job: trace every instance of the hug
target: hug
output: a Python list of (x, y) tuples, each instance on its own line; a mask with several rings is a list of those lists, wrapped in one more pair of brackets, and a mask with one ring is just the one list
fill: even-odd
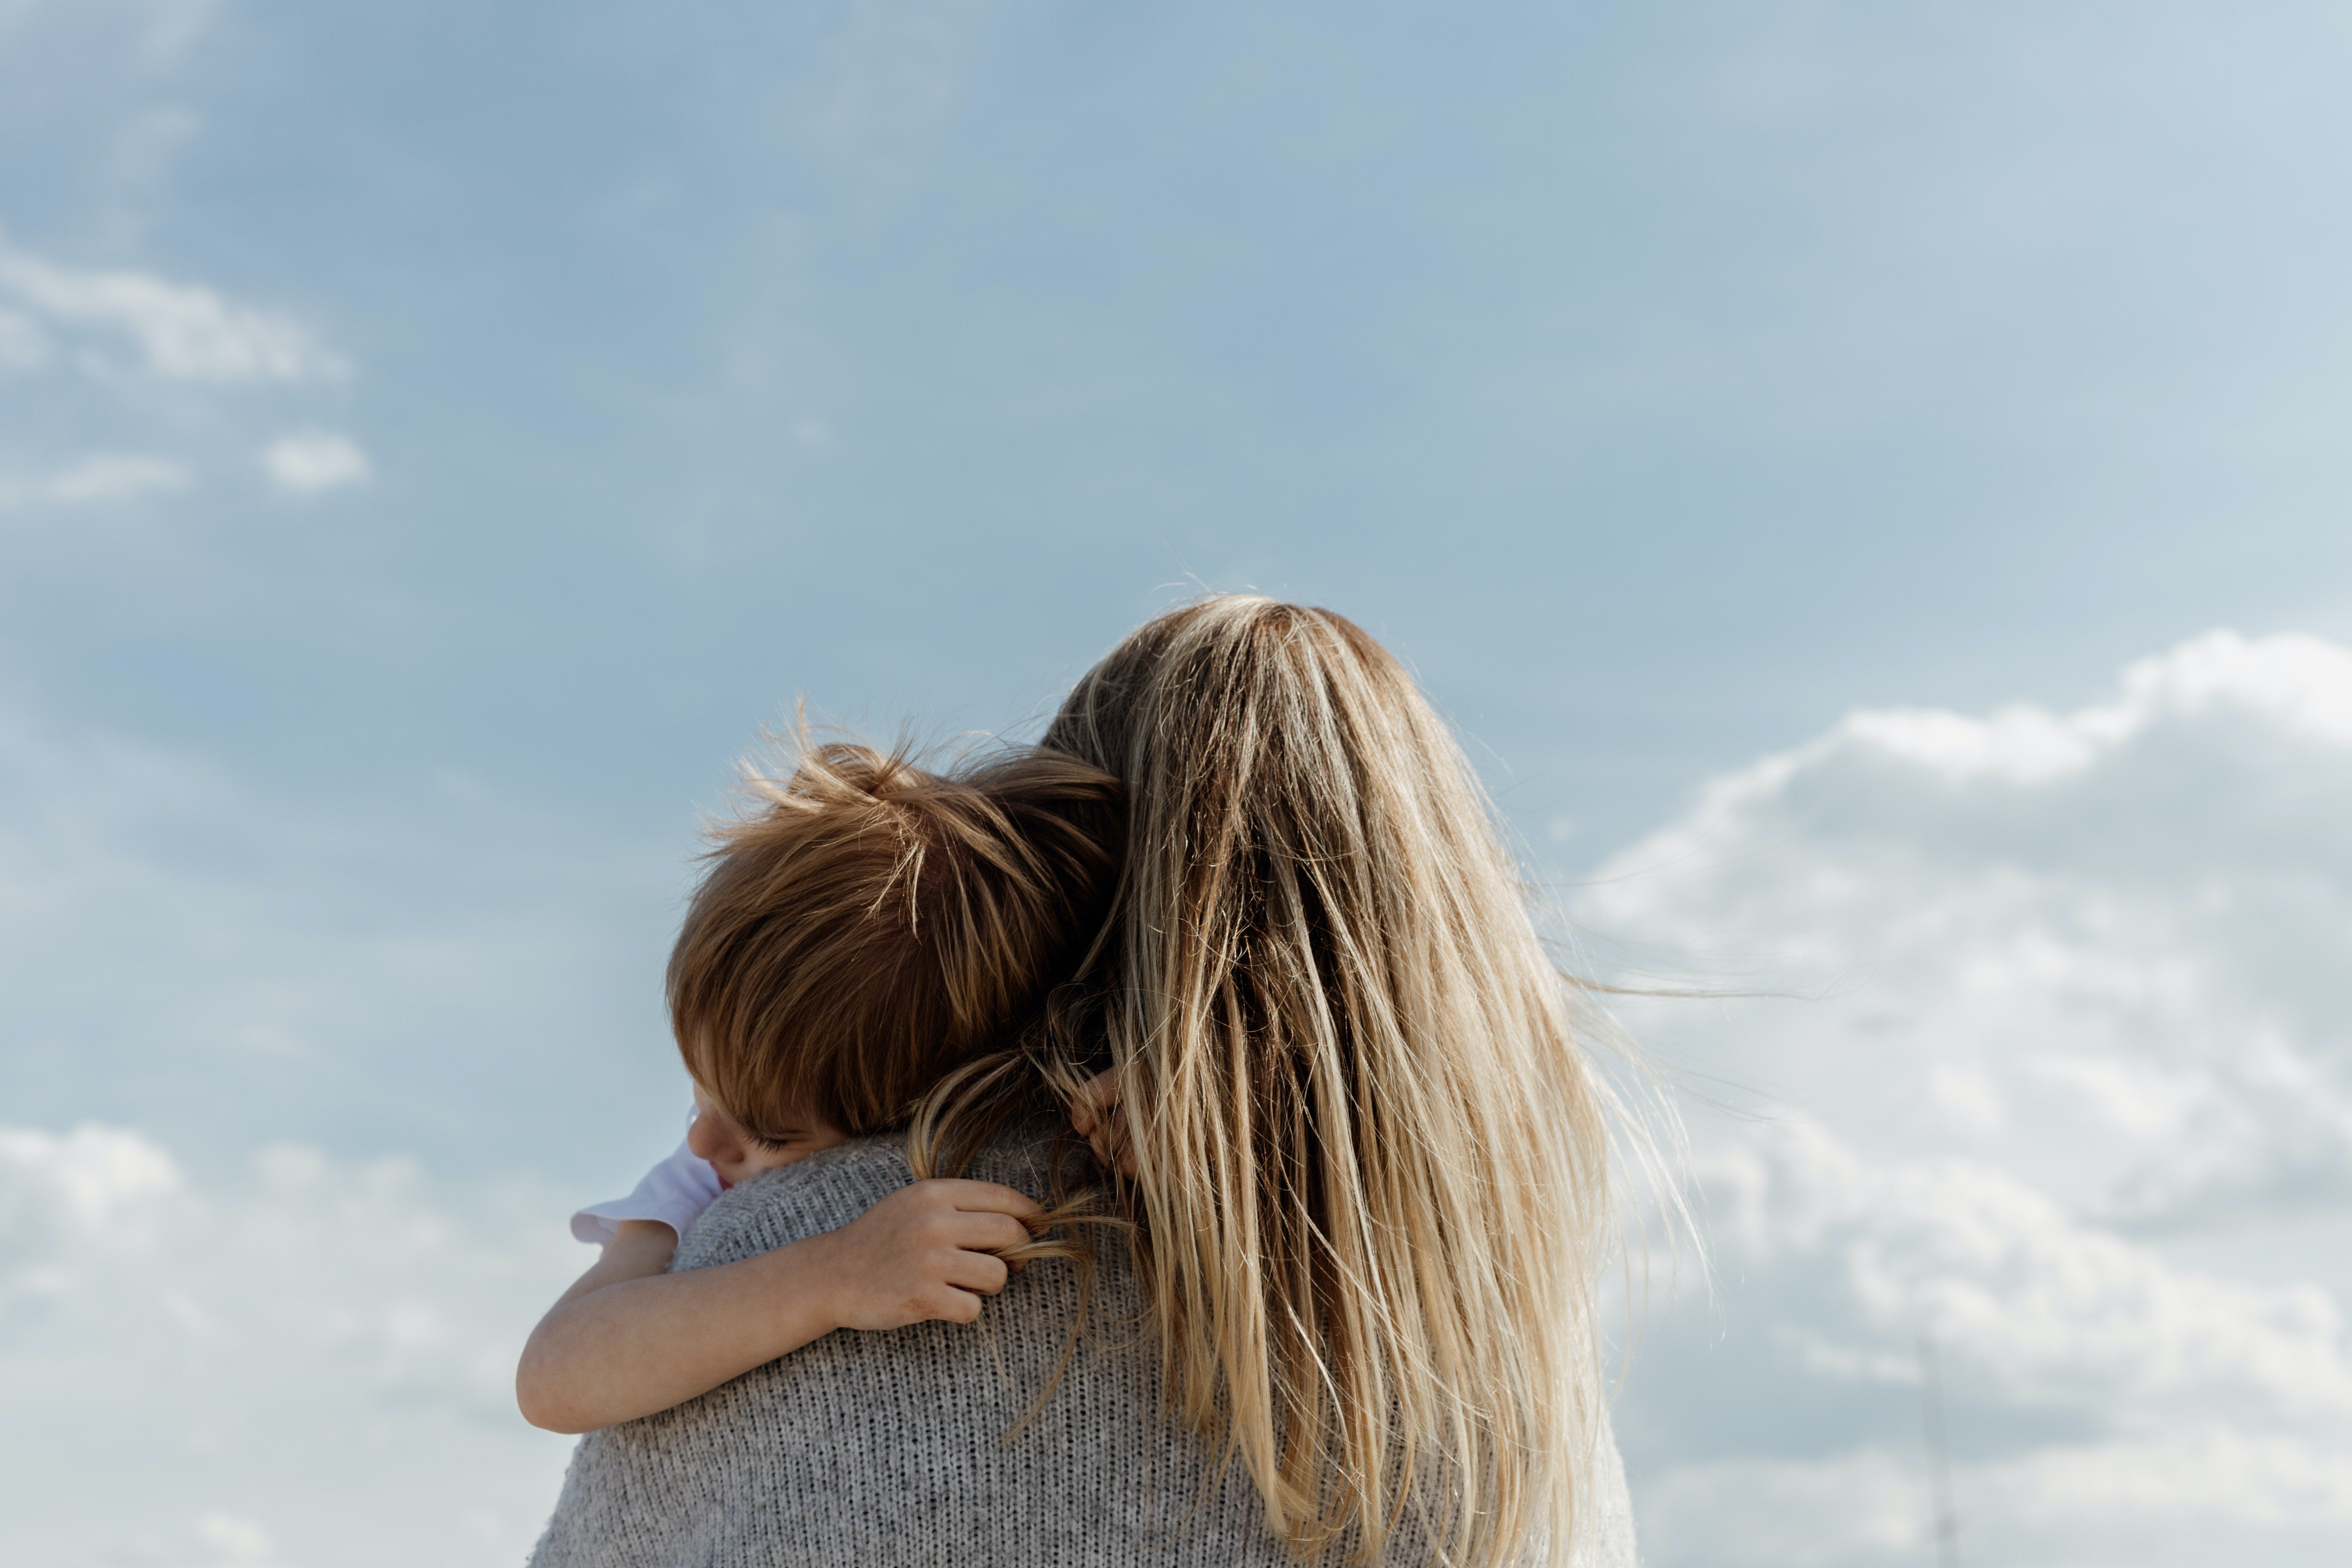
[(1402, 665), (1350, 621), (1326, 611), (1234, 595), (1174, 609), (1140, 627), (1077, 683), (1039, 742), (939, 772), (854, 745), (813, 747), (719, 837), (672, 957), (668, 1000), (698, 1106), (686, 1147), (628, 1198), (574, 1219), (605, 1252), (535, 1331), (517, 1382), (526, 1415), (583, 1437), (534, 1564), (1393, 1563), (1632, 1568), (1635, 1542), (1600, 1362), (1595, 1286), (1612, 1226), (1603, 1094), (1580, 1042), (1576, 994), (1539, 942), (1518, 868), (1455, 741)]

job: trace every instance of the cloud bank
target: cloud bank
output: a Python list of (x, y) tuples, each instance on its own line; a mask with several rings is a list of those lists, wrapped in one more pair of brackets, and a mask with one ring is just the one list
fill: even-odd
[(1922, 710), (1856, 712), (1815, 741), (1710, 784), (1680, 818), (1602, 867), (1577, 905), (1580, 923), (1706, 974), (1769, 978), (1817, 997), (1714, 1009), (1645, 1002), (1627, 1020), (1664, 1052), (1764, 1096), (1762, 1116), (1704, 1125), (1696, 1156), (1722, 1286), (1716, 1303), (1678, 1308), (1643, 1354), (1633, 1411), (1650, 1548), (1661, 1563), (1916, 1562), (1929, 1540), (1916, 1336), (1939, 1348), (1969, 1555), (2019, 1564), (2329, 1561), (2352, 1524), (2352, 1363), (2342, 1308), (2352, 1276), (2352, 652), (2321, 640), (2214, 633), (2130, 667), (2111, 700), (2063, 714), (2024, 705), (1983, 717)]
[[(457, 1211), (432, 1201), (415, 1166), (398, 1160), (353, 1164), (296, 1143), (272, 1144), (232, 1175), (199, 1181), (161, 1143), (127, 1129), (89, 1122), (63, 1131), (0, 1126), (0, 1418), (16, 1476), (52, 1478), (51, 1493), (134, 1478), (133, 1500), (16, 1510), (11, 1549), (42, 1563), (270, 1564), (514, 1561), (542, 1521), (568, 1443), (524, 1428), (511, 1411), (510, 1373), (522, 1332), (578, 1261), (552, 1218), (485, 1200)], [(427, 1507), (385, 1510), (376, 1466), (396, 1454), (404, 1491), (422, 1487)]]

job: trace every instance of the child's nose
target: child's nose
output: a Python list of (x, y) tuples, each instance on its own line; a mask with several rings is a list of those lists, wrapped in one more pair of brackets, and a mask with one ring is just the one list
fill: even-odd
[(728, 1153), (730, 1142), (715, 1117), (706, 1114), (697, 1118), (689, 1127), (687, 1141), (690, 1152), (706, 1162), (715, 1162)]

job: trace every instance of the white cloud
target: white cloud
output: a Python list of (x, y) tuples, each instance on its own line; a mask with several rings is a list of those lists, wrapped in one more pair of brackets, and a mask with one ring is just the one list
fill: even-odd
[(1908, 1470), (1881, 1451), (1864, 1449), (1827, 1460), (1792, 1461), (1757, 1457), (1684, 1465), (1639, 1489), (1639, 1534), (1645, 1562), (1706, 1563), (1712, 1568), (1810, 1568), (1927, 1558), (1928, 1509), (1925, 1474)]
[(1857, 712), (1815, 741), (1710, 784), (1680, 819), (1594, 873), (1579, 923), (1709, 973), (1774, 985), (1811, 997), (1707, 1009), (1633, 1000), (1627, 1023), (1670, 1055), (1764, 1095), (1769, 1115), (1703, 1128), (1698, 1156), (1725, 1291), (1713, 1311), (1669, 1314), (1637, 1365), (1633, 1431), (1643, 1407), (1771, 1410), (1746, 1436), (1658, 1415), (1644, 1504), (1659, 1563), (1894, 1563), (1916, 1559), (1927, 1543), (1913, 1335), (1930, 1331), (1941, 1348), (1972, 1555), (2019, 1563), (2319, 1563), (2340, 1539), (2352, 1476), (2352, 653), (2319, 639), (2212, 634), (2128, 668), (2113, 700), (2067, 713), (2019, 705), (1985, 718), (1923, 710)]
[(2019, 708), (1989, 721), (1951, 714), (1855, 714), (1819, 740), (1707, 786), (1688, 814), (1600, 870), (1578, 913), (1587, 926), (1687, 957), (1702, 972), (1762, 950), (1791, 987), (1827, 997), (1747, 1017), (1710, 1059), (1717, 1070), (1784, 1094), (1876, 1152), (1937, 1146), (1965, 1082), (1981, 1152), (2011, 1164), (2068, 1202), (2164, 1221), (2212, 1204), (2352, 1197), (2352, 1035), (2339, 1026), (2352, 961), (2352, 653), (2310, 637), (2249, 640), (2221, 632), (2130, 668), (2118, 701), (2060, 716)]
[(174, 1531), (141, 1532), (130, 1542), (122, 1555), (141, 1568), (290, 1568), (289, 1561), (279, 1553), (273, 1533), (260, 1521), (218, 1507), (204, 1510)]
[(1973, 1131), (1997, 1132), (2007, 1123), (2006, 1101), (1979, 1063), (1945, 1061), (1936, 1064), (1929, 1073), (1929, 1092), (1954, 1123)]
[(0, 1127), (0, 1310), (23, 1301), (72, 1296), (84, 1286), (85, 1248), (74, 1246), (77, 1237), (103, 1249), (150, 1245), (153, 1218), (183, 1186), (180, 1171), (165, 1152), (132, 1133), (87, 1123), (62, 1136), (33, 1130)]
[[(2352, 1517), (2352, 1462), (2301, 1440), (2252, 1436), (2221, 1424), (2162, 1438), (2051, 1447), (2025, 1460), (1959, 1465), (1955, 1474), (1963, 1562), (1998, 1562), (2014, 1568), (2065, 1568), (2086, 1563), (2334, 1563)], [(1814, 1458), (1739, 1458), (1687, 1464), (1638, 1489), (1644, 1560), (1725, 1568), (1865, 1568), (1932, 1562), (1930, 1488), (1924, 1460), (1899, 1460), (1879, 1447)]]
[(14, 246), (0, 237), (0, 289), (55, 325), (95, 329), (125, 338), (137, 349), (142, 369), (160, 379), (215, 384), (304, 383), (341, 379), (348, 365), (299, 324), (286, 316), (230, 301), (210, 288), (128, 268), (87, 268), (60, 264)]
[[(1985, 1496), (2001, 1500), (2005, 1509), (2045, 1527), (2078, 1525), (2085, 1515), (2102, 1519), (2109, 1531), (2153, 1521), (2212, 1521), (2235, 1527), (2297, 1524), (2337, 1533), (2352, 1523), (2352, 1458), (2293, 1437), (2252, 1436), (2224, 1424), (2211, 1424), (2158, 1437), (2054, 1448), (2028, 1461), (1983, 1467), (1977, 1479)], [(2209, 1554), (2207, 1561), (2221, 1561), (2231, 1552)]]
[(274, 1568), (281, 1562), (269, 1531), (258, 1522), (222, 1510), (211, 1510), (198, 1516), (192, 1523), (191, 1535), (205, 1552), (204, 1562), (224, 1568)]
[[(1702, 1161), (1729, 1259), (1791, 1268), (1822, 1296), (1808, 1331), (1853, 1325), (1860, 1346), (1898, 1344), (1918, 1330), (1934, 1333), (1954, 1374), (2017, 1404), (2074, 1406), (2096, 1415), (2239, 1405), (2259, 1412), (2352, 1417), (2352, 1368), (2336, 1301), (2316, 1285), (2255, 1287), (2175, 1267), (2152, 1248), (2074, 1219), (2037, 1188), (1996, 1167), (1948, 1160), (1866, 1163), (1818, 1126), (1776, 1123)], [(1888, 1364), (1856, 1356), (1852, 1367)]]
[(46, 504), (68, 506), (117, 502), (184, 490), (194, 483), (193, 474), (183, 464), (152, 455), (112, 453), (89, 455), (45, 475), (28, 478), (0, 477), (0, 510)]
[[(0, 422), (16, 446), (12, 472), (0, 472), (0, 510), (89, 505), (165, 496), (194, 488), (196, 469), (218, 464), (256, 439), (238, 404), (255, 389), (275, 387), (280, 419), (287, 390), (304, 401), (348, 375), (349, 363), (304, 326), (285, 314), (234, 300), (210, 287), (136, 269), (76, 267), (16, 246), (0, 233)], [(306, 494), (362, 482), (372, 471), (365, 451), (348, 435), (313, 428), (286, 432), (260, 447), (261, 469), (279, 488)], [(166, 7), (156, 17), (166, 32), (197, 16), (201, 8)], [(155, 443), (185, 449), (198, 431), (199, 448), (188, 456), (137, 450)], [(114, 449), (76, 454), (73, 448), (100, 444)]]
[(172, 1484), (125, 1488), (85, 1542), (160, 1563), (260, 1568), (290, 1561), (491, 1561), (484, 1543), (449, 1517), (373, 1517), (363, 1549), (345, 1539), (350, 1497), (373, 1494), (373, 1450), (393, 1443), (452, 1501), (492, 1508), (498, 1545), (509, 1559), (549, 1505), (563, 1445), (526, 1429), (511, 1410), (511, 1368), (522, 1334), (578, 1260), (553, 1215), (525, 1215), (520, 1234), (489, 1205), (452, 1213), (427, 1197), (419, 1171), (402, 1160), (344, 1163), (296, 1143), (268, 1148), (235, 1176), (198, 1182), (154, 1140), (123, 1128), (88, 1124), (68, 1132), (0, 1127), (0, 1279), (9, 1332), (0, 1342), (0, 1423), (50, 1434), (49, 1456), (16, 1477), (18, 1500), (0, 1531), (0, 1553), (48, 1520), (41, 1498), (78, 1510), (74, 1456), (133, 1430), (149, 1436), (121, 1457), (129, 1475), (153, 1447), (192, 1482), (265, 1492), (272, 1517), (209, 1504), (188, 1524)]
[(278, 487), (297, 493), (313, 493), (366, 481), (373, 474), (373, 466), (365, 452), (348, 437), (325, 431), (305, 431), (282, 436), (262, 450), (260, 460), (265, 471)]

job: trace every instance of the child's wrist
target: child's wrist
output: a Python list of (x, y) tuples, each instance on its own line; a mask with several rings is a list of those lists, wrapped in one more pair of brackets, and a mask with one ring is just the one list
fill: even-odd
[(786, 1265), (799, 1280), (803, 1301), (815, 1321), (820, 1334), (851, 1326), (853, 1290), (847, 1278), (839, 1231), (811, 1236), (783, 1250), (793, 1254)]

